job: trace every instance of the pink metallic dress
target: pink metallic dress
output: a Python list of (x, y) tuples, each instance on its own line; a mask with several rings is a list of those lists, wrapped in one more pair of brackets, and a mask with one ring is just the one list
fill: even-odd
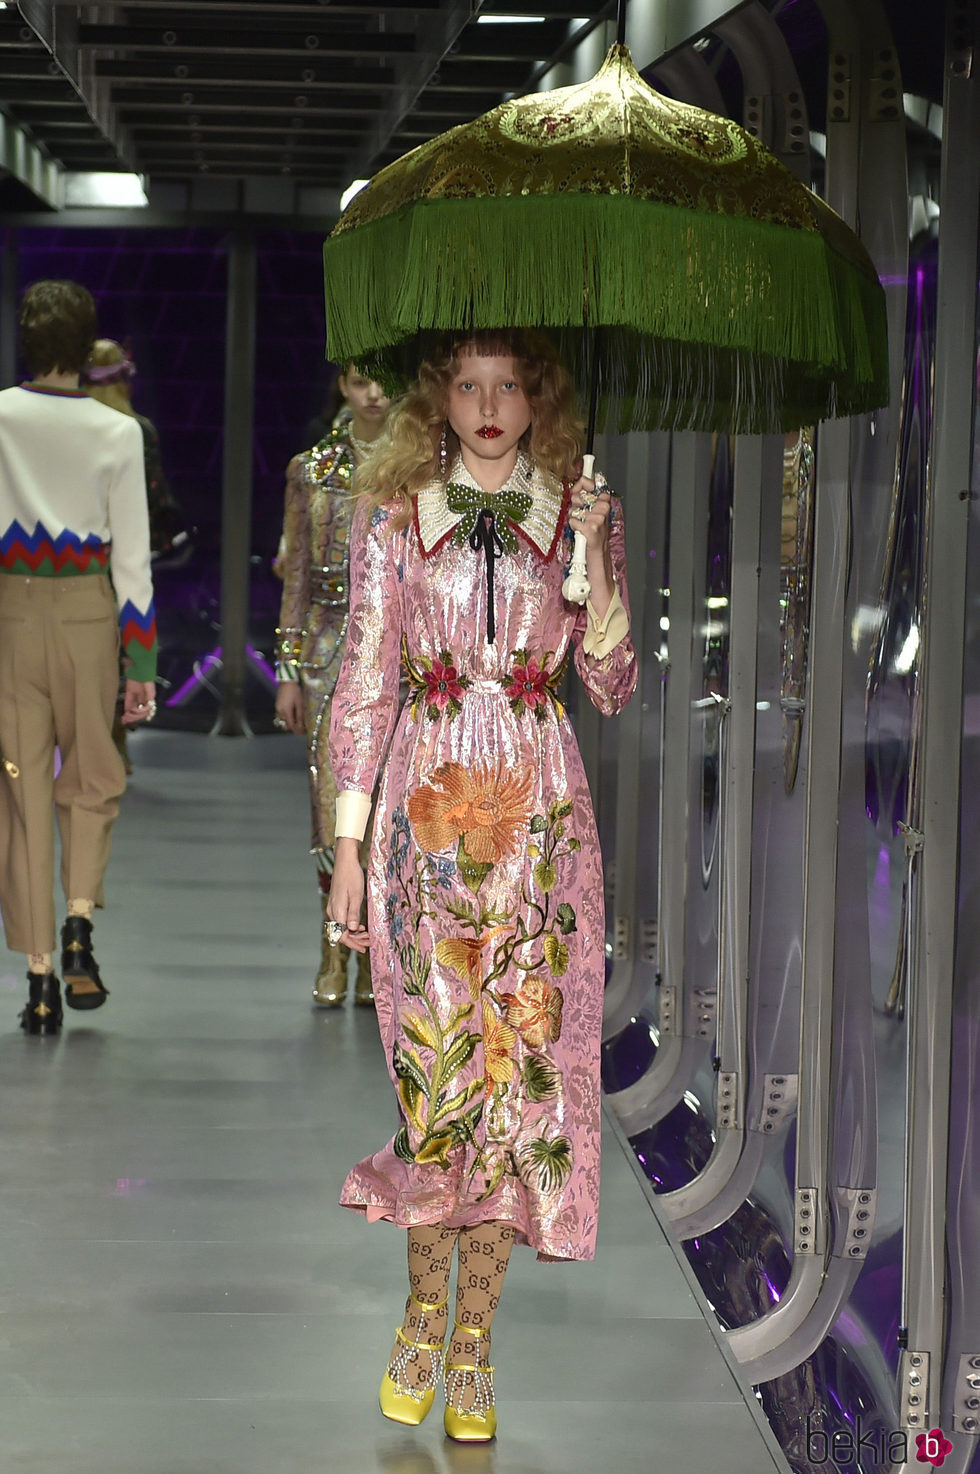
[[(351, 541), (351, 609), (346, 652), (333, 700), (330, 753), (338, 789), (371, 794), (381, 778), (367, 877), (372, 970), (380, 1030), (402, 1121), (392, 1141), (354, 1167), (344, 1184), (341, 1203), (402, 1226), (506, 1221), (544, 1259), (588, 1259), (594, 1255), (599, 1189), (600, 1117), (599, 1057), (604, 971), (603, 868), (589, 791), (574, 732), (557, 696), (558, 681), (570, 656), (596, 708), (615, 715), (632, 695), (638, 670), (629, 634), (598, 658), (582, 649), (590, 615), (561, 600), (566, 490), (522, 458), (508, 485), (492, 497), (479, 490), (458, 461), (448, 486), (436, 481), (418, 494), (414, 523), (392, 532), (393, 507), (356, 512)], [(622, 512), (614, 503), (610, 548), (617, 585), (627, 604)], [(398, 710), (402, 662), (410, 682), (409, 698)], [(486, 547), (485, 526), (494, 527), (496, 557)]]

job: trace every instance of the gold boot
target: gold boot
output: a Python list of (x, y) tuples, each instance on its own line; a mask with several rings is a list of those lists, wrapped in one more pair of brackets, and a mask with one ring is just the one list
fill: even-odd
[(354, 1000), (356, 1005), (371, 1007), (375, 1006), (371, 971), (370, 952), (366, 951), (358, 955)]
[(347, 978), (350, 950), (344, 946), (330, 947), (324, 940), (322, 950), (320, 968), (315, 981), (312, 994), (314, 1002), (323, 1007), (339, 1007), (344, 1003), (347, 993)]
[(328, 895), (321, 892), (322, 918), (320, 965), (313, 989), (313, 999), (316, 1004), (326, 1007), (337, 1007), (343, 1004), (346, 998), (348, 985), (347, 978), (350, 949), (343, 946), (330, 946), (327, 937), (328, 916), (327, 911)]

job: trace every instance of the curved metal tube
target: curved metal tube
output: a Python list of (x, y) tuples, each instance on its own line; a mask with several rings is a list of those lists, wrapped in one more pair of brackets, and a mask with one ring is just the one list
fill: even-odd
[(741, 1156), (745, 1130), (746, 1082), (746, 1034), (752, 858), (752, 817), (754, 785), (760, 554), (764, 446), (777, 451), (776, 489), (781, 497), (781, 444), (770, 437), (738, 437), (735, 444), (730, 615), (728, 732), (724, 746), (721, 909), (717, 1054), (719, 1063), (715, 1150), (702, 1172), (677, 1191), (665, 1194), (661, 1200), (668, 1217), (686, 1217), (722, 1193)]
[(659, 847), (648, 838), (659, 829), (659, 784), (644, 781), (644, 753), (651, 739), (648, 705), (655, 701), (658, 715), (652, 720), (659, 726), (662, 682), (658, 680), (655, 694), (649, 674), (661, 638), (655, 615), (660, 603), (649, 584), (651, 553), (662, 554), (666, 510), (670, 447), (668, 435), (644, 436), (625, 436), (625, 452), (614, 470), (623, 490), (628, 529), (627, 552), (631, 607), (631, 622), (641, 670), (640, 688), (617, 721), (618, 745), (616, 819), (616, 865), (613, 908), (613, 970), (604, 998), (603, 1040), (614, 1037), (640, 1009), (651, 990), (656, 968), (643, 964), (641, 940), (643, 915), (655, 907), (655, 878)]
[(706, 525), (711, 437), (684, 432), (672, 435), (671, 462), (670, 608), (662, 753), (661, 846), (659, 859), (658, 958), (662, 989), (669, 989), (675, 1007), (665, 1009), (662, 991), (660, 1047), (648, 1071), (628, 1089), (610, 1094), (608, 1100), (629, 1134), (636, 1134), (667, 1114), (688, 1088), (708, 1045), (695, 1035), (697, 1001), (689, 978), (686, 954), (691, 815), (690, 786), (692, 704), (695, 690), (695, 659), (700, 668), (696, 631), (703, 597), (703, 568), (697, 553), (703, 544)]

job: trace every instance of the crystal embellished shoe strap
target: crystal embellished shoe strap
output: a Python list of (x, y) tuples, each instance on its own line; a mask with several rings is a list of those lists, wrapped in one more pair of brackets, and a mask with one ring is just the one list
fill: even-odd
[[(444, 1307), (449, 1302), (424, 1302), (411, 1293), (410, 1300), (419, 1308), (420, 1312), (413, 1339), (409, 1339), (401, 1327), (396, 1331), (397, 1348), (388, 1365), (388, 1375), (402, 1393), (419, 1402), (428, 1391), (437, 1389), (443, 1377), (443, 1353), (444, 1341), (434, 1343), (421, 1340), (426, 1315)], [(408, 1366), (417, 1363), (419, 1351), (428, 1352), (430, 1359), (430, 1369), (414, 1388), (405, 1380)]]
[[(481, 1359), (482, 1338), (489, 1333), (489, 1328), (470, 1326), (457, 1321), (454, 1325), (476, 1344), (476, 1362), (471, 1364), (454, 1363), (445, 1367), (445, 1390), (447, 1403), (461, 1416), (485, 1417), (494, 1405), (495, 1399), (493, 1380), (493, 1368)], [(473, 1386), (473, 1401), (471, 1407), (465, 1408), (461, 1405), (468, 1385)]]

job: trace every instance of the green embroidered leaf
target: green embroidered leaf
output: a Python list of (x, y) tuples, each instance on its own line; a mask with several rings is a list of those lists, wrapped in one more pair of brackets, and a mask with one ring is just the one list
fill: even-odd
[(567, 935), (577, 931), (575, 911), (568, 902), (559, 905), (557, 909), (557, 918), (560, 929), (563, 935)]
[(473, 1058), (478, 1042), (481, 1042), (481, 1035), (467, 1031), (457, 1036), (446, 1052), (443, 1064), (443, 1078), (448, 1081)]
[(469, 1017), (473, 1012), (473, 1003), (467, 1003), (456, 1007), (452, 1012), (446, 1025), (445, 1032), (447, 1036), (453, 1032), (463, 1020)]
[(475, 1133), (476, 1127), (479, 1123), (483, 1112), (483, 1102), (482, 1097), (478, 1104), (457, 1117), (444, 1128), (459, 1142), (468, 1143), (479, 1150), (479, 1145)]
[(492, 1195), (502, 1179), (506, 1170), (506, 1158), (501, 1156), (497, 1159), (490, 1177), (485, 1182), (484, 1188), (477, 1201), (482, 1201)]
[(559, 1093), (561, 1078), (558, 1069), (545, 1056), (529, 1055), (525, 1061), (522, 1076), (522, 1080), (528, 1100), (536, 1103), (555, 1098)]
[(548, 814), (549, 821), (553, 823), (568, 816), (572, 812), (573, 806), (573, 801), (569, 798), (562, 800), (557, 800), (549, 807)]
[(477, 862), (466, 852), (464, 840), (461, 835), (458, 846), (456, 860), (459, 875), (468, 889), (475, 895), (479, 890), (486, 876), (494, 866), (488, 862)]
[(581, 843), (576, 837), (570, 837), (568, 841), (568, 848), (571, 853), (578, 852), (581, 848)]
[(396, 1076), (401, 1079), (410, 1081), (428, 1099), (430, 1090), (429, 1081), (421, 1062), (413, 1052), (396, 1043), (393, 1052), (393, 1069)]
[(530, 826), (530, 834), (536, 834), (546, 832), (548, 826), (547, 821), (543, 815), (537, 814), (531, 817)]
[(478, 1094), (482, 1094), (485, 1086), (485, 1078), (481, 1077), (470, 1082), (464, 1089), (448, 1099), (443, 1100), (441, 1096), (437, 1104), (436, 1119), (453, 1115), (461, 1110)]
[(552, 932), (544, 938), (544, 955), (553, 976), (558, 977), (562, 976), (566, 973), (569, 963), (569, 950), (567, 944), (560, 942)]
[(407, 1126), (403, 1125), (395, 1135), (393, 1143), (395, 1154), (402, 1160), (409, 1163), (415, 1163), (415, 1157), (409, 1143), (409, 1135)]
[(455, 1142), (453, 1134), (449, 1131), (444, 1130), (437, 1133), (427, 1132), (415, 1155), (414, 1162), (421, 1163), (436, 1161), (444, 1168), (449, 1168), (449, 1153)]
[(434, 1026), (430, 1021), (420, 1018), (416, 1015), (410, 1015), (402, 1021), (403, 1033), (415, 1044), (436, 1051), (440, 1045)]
[(557, 882), (557, 872), (554, 864), (541, 860), (535, 865), (532, 873), (535, 881), (541, 891), (547, 894), (551, 892)]
[(551, 1140), (542, 1135), (525, 1143), (518, 1153), (518, 1159), (523, 1170), (528, 1174), (536, 1175), (539, 1189), (543, 1192), (550, 1193), (560, 1190), (571, 1175), (573, 1157), (571, 1142), (567, 1137), (558, 1136)]
[(565, 826), (563, 822), (559, 822), (555, 825), (554, 834), (555, 839), (559, 840), (563, 838), (565, 834)]

